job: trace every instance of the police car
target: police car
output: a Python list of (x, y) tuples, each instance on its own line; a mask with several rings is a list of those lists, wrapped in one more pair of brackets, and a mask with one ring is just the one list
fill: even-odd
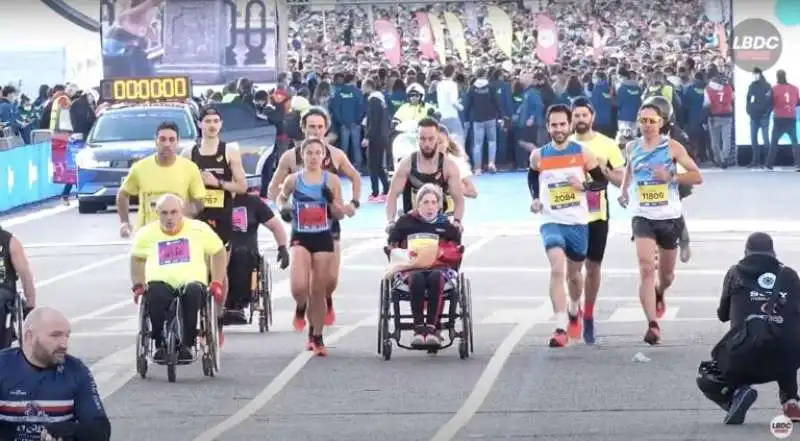
[[(100, 113), (85, 142), (84, 148), (74, 156), (77, 174), (78, 209), (81, 214), (96, 213), (114, 205), (117, 193), (131, 166), (137, 161), (155, 152), (155, 129), (162, 121), (174, 121), (179, 127), (179, 150), (192, 147), (200, 135), (197, 118), (199, 108), (191, 98), (191, 84), (188, 77), (159, 77), (144, 79), (126, 79), (104, 80), (101, 84), (100, 92), (101, 100), (113, 103)], [(252, 113), (234, 106), (234, 112), (230, 112), (229, 105), (223, 105), (227, 109), (222, 113), (223, 119), (222, 139), (239, 148), (249, 183), (259, 181), (261, 173), (255, 170), (271, 152), (274, 145), (274, 127), (270, 140), (269, 130), (245, 130), (249, 136), (239, 136), (240, 140), (236, 143), (236, 133), (226, 134), (225, 126), (235, 127), (243, 125), (241, 120), (257, 119), (251, 114), (250, 118), (242, 118), (242, 112)], [(226, 120), (226, 114), (232, 115), (232, 121)], [(134, 197), (131, 202), (136, 205), (138, 201)]]

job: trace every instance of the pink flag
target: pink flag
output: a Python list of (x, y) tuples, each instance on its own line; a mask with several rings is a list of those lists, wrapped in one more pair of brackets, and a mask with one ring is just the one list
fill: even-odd
[(416, 12), (415, 15), (419, 30), (418, 32), (419, 48), (425, 58), (432, 60), (437, 59), (437, 53), (435, 49), (433, 34), (427, 14), (424, 12)]
[(537, 17), (537, 41), (536, 56), (545, 64), (554, 64), (558, 56), (558, 30), (555, 22), (549, 17), (540, 13)]
[(402, 55), (401, 50), (401, 44), (398, 32), (394, 25), (389, 20), (376, 20), (374, 23), (374, 32), (381, 43), (384, 51), (384, 55), (393, 66), (396, 66), (400, 64)]

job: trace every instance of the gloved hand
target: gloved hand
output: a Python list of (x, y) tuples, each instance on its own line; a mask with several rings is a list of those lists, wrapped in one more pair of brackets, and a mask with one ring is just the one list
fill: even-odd
[(219, 281), (212, 281), (209, 285), (209, 292), (214, 299), (217, 303), (221, 303), (223, 296), (223, 284)]
[(286, 205), (282, 207), (281, 207), (279, 211), (280, 216), (283, 221), (287, 223), (291, 223), (292, 221), (293, 215), (293, 211), (291, 206)]
[(139, 304), (139, 299), (145, 292), (145, 286), (142, 284), (137, 284), (132, 287), (133, 296), (133, 300), (135, 304)]
[(290, 262), (290, 257), (286, 246), (282, 245), (278, 247), (277, 254), (277, 258), (276, 258), (280, 265), (280, 269), (285, 270), (289, 266)]

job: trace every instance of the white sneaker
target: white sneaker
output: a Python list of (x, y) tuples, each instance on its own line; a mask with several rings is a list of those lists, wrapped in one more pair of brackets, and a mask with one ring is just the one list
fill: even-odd
[(426, 336), (425, 337), (425, 346), (431, 347), (435, 347), (437, 348), (441, 346), (441, 340), (440, 338), (437, 334), (433, 333)]
[(425, 336), (421, 333), (415, 333), (412, 338), (410, 344), (413, 348), (413, 346), (424, 346), (426, 345), (426, 341)]

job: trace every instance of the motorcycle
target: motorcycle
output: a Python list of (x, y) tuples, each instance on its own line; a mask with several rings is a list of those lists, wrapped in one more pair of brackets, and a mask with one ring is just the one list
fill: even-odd
[(417, 149), (417, 137), (418, 125), (417, 121), (406, 121), (397, 124), (393, 129), (396, 133), (392, 143), (392, 155), (394, 162), (394, 168), (396, 169), (402, 159), (408, 156)]

